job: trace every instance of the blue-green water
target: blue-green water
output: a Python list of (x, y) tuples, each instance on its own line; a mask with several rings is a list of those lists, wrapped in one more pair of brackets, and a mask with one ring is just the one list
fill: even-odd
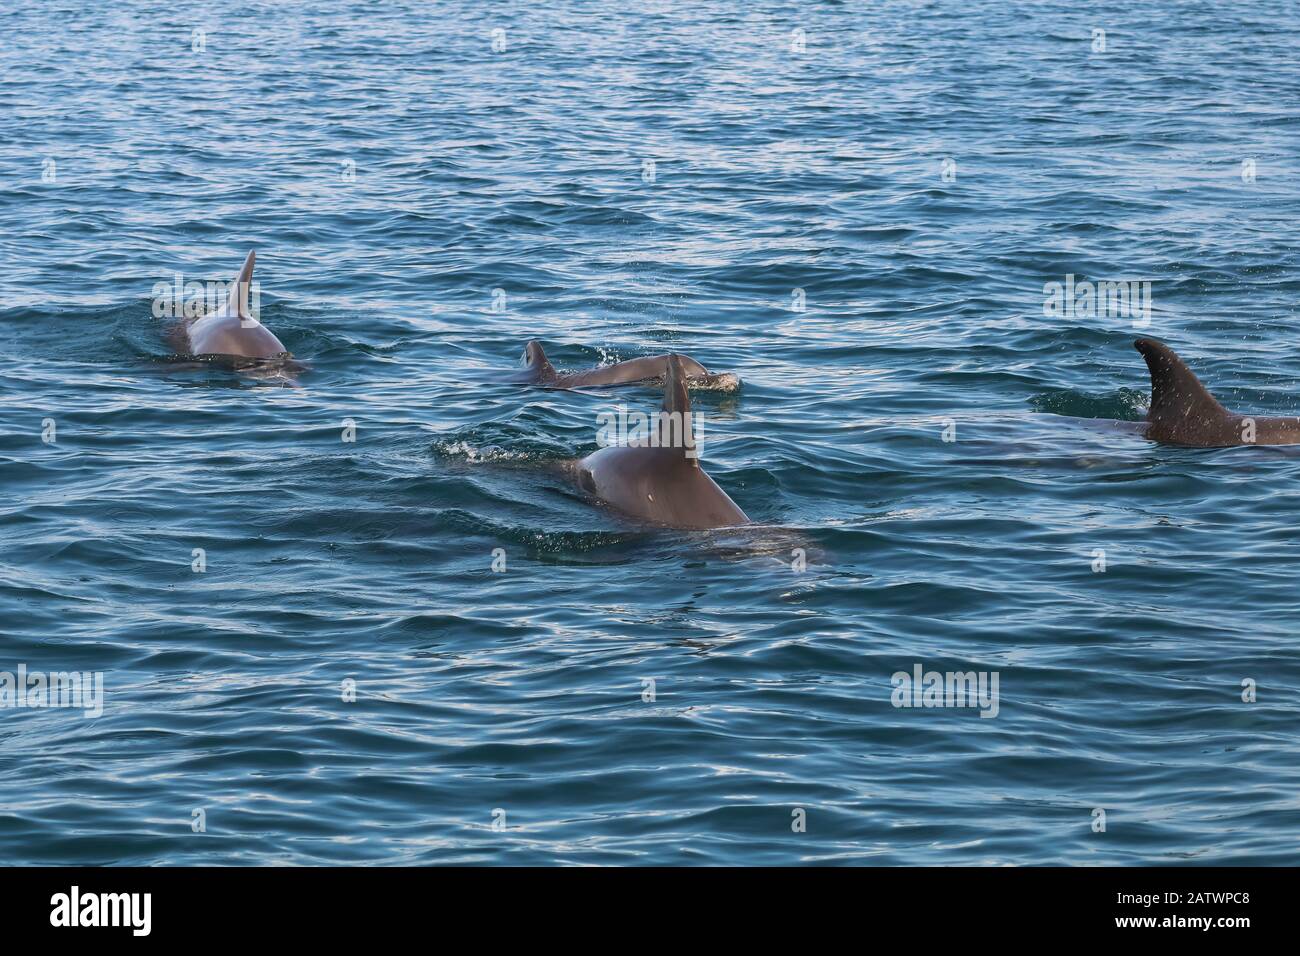
[[(0, 709), (0, 854), (25, 863), (1291, 863), (1300, 862), (1297, 456), (1277, 449), (1192, 450), (1158, 446), (1099, 419), (1139, 419), (1148, 383), (1134, 335), (1169, 341), (1230, 407), (1293, 415), (1300, 403), (1296, 3), (498, 3), (16, 3), (0, 14), (0, 670), (103, 672), (103, 711)], [(744, 378), (739, 393), (697, 393), (707, 470), (761, 527), (713, 534), (644, 529), (584, 502), (549, 466), (593, 449), (601, 410), (657, 406), (652, 387), (556, 393), (502, 383), (531, 336), (568, 369), (675, 349)], [(250, 247), (258, 251), (263, 320), (308, 367), (290, 378), (176, 361), (151, 310), (155, 282), (231, 278)], [(1046, 317), (1043, 285), (1066, 277), (1152, 281), (1150, 325), (1115, 316)], [(891, 675), (914, 668), (998, 673), (999, 710), (894, 708)]]

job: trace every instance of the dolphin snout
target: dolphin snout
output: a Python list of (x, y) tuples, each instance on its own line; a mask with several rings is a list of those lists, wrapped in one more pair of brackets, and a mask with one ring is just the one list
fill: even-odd
[(742, 383), (736, 373), (724, 372), (725, 373), (708, 374), (698, 381), (702, 384), (711, 389), (723, 391), (737, 391)]

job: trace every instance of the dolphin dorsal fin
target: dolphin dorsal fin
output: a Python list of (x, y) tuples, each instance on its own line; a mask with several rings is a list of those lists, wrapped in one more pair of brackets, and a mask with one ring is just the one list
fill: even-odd
[(1150, 418), (1180, 419), (1191, 416), (1205, 418), (1223, 416), (1230, 414), (1212, 395), (1171, 348), (1153, 339), (1139, 339), (1133, 345), (1143, 356), (1150, 372), (1152, 383), (1152, 394), (1150, 406)]
[(536, 375), (536, 380), (544, 382), (554, 379), (557, 374), (548, 359), (539, 340), (534, 339), (528, 341), (525, 347), (524, 358), (527, 368)]
[(255, 263), (255, 252), (250, 250), (240, 271), (232, 283), (228, 298), (228, 302), (232, 310), (240, 317), (249, 317), (249, 303), (250, 285)]
[(698, 467), (698, 455), (696, 449), (689, 395), (686, 383), (687, 379), (680, 356), (674, 352), (668, 356), (664, 380), (664, 395), (660, 418), (661, 447), (669, 447), (680, 452), (687, 463), (693, 467)]
[(668, 355), (666, 366), (664, 398), (662, 408), (662, 412), (677, 412), (689, 414), (690, 410), (689, 394), (686, 385), (686, 376), (681, 361), (681, 357), (675, 353)]
[(543, 369), (548, 369), (552, 368), (551, 364), (548, 359), (540, 342), (534, 339), (529, 341), (526, 345), (525, 352), (525, 357), (526, 363), (530, 368)]

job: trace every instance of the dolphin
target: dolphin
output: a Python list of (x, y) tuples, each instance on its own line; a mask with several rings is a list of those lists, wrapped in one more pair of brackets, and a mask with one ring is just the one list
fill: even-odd
[[(523, 358), (526, 367), (510, 379), (517, 384), (534, 384), (550, 388), (564, 389), (629, 383), (660, 379), (664, 377), (669, 358), (667, 354), (640, 358), (574, 373), (558, 373), (548, 360), (540, 343), (532, 339), (526, 345)], [(693, 384), (732, 390), (739, 386), (741, 380), (733, 373), (711, 373), (697, 361), (687, 356), (678, 355), (686, 380)]]
[(255, 251), (250, 251), (239, 273), (232, 284), (224, 305), (218, 310), (195, 319), (184, 329), (189, 355), (216, 355), (266, 359), (287, 355), (287, 350), (277, 337), (251, 316), (248, 305), (250, 284), (255, 262)]
[(651, 445), (604, 447), (576, 462), (576, 480), (581, 489), (629, 516), (676, 528), (700, 530), (750, 524), (750, 519), (702, 469), (696, 457), (684, 358), (676, 354), (666, 355), (663, 408), (657, 418), (656, 442)]
[(1195, 447), (1223, 447), (1253, 444), (1268, 445), (1300, 444), (1300, 417), (1255, 417), (1229, 412), (1216, 400), (1171, 348), (1157, 341), (1145, 338), (1135, 341), (1134, 346), (1146, 361), (1152, 380), (1152, 395), (1145, 430), (1146, 437), (1159, 442)]

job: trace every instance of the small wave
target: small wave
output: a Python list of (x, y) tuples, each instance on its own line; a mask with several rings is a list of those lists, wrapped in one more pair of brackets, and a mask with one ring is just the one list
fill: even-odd
[(1149, 399), (1145, 392), (1126, 388), (1122, 388), (1113, 392), (1101, 395), (1094, 395), (1068, 390), (1057, 391), (1038, 394), (1029, 399), (1033, 411), (1071, 417), (1107, 419), (1126, 421), (1141, 421), (1145, 416)]
[(552, 465), (576, 457), (574, 450), (541, 429), (522, 422), (480, 424), (460, 429), (436, 440), (432, 446), (432, 453), (441, 458), (473, 464), (487, 463), (513, 465)]
[(435, 453), (443, 457), (460, 459), (470, 463), (514, 463), (523, 464), (539, 461), (537, 454), (530, 451), (508, 449), (497, 446), (476, 446), (465, 440), (446, 442), (435, 442), (434, 447)]

